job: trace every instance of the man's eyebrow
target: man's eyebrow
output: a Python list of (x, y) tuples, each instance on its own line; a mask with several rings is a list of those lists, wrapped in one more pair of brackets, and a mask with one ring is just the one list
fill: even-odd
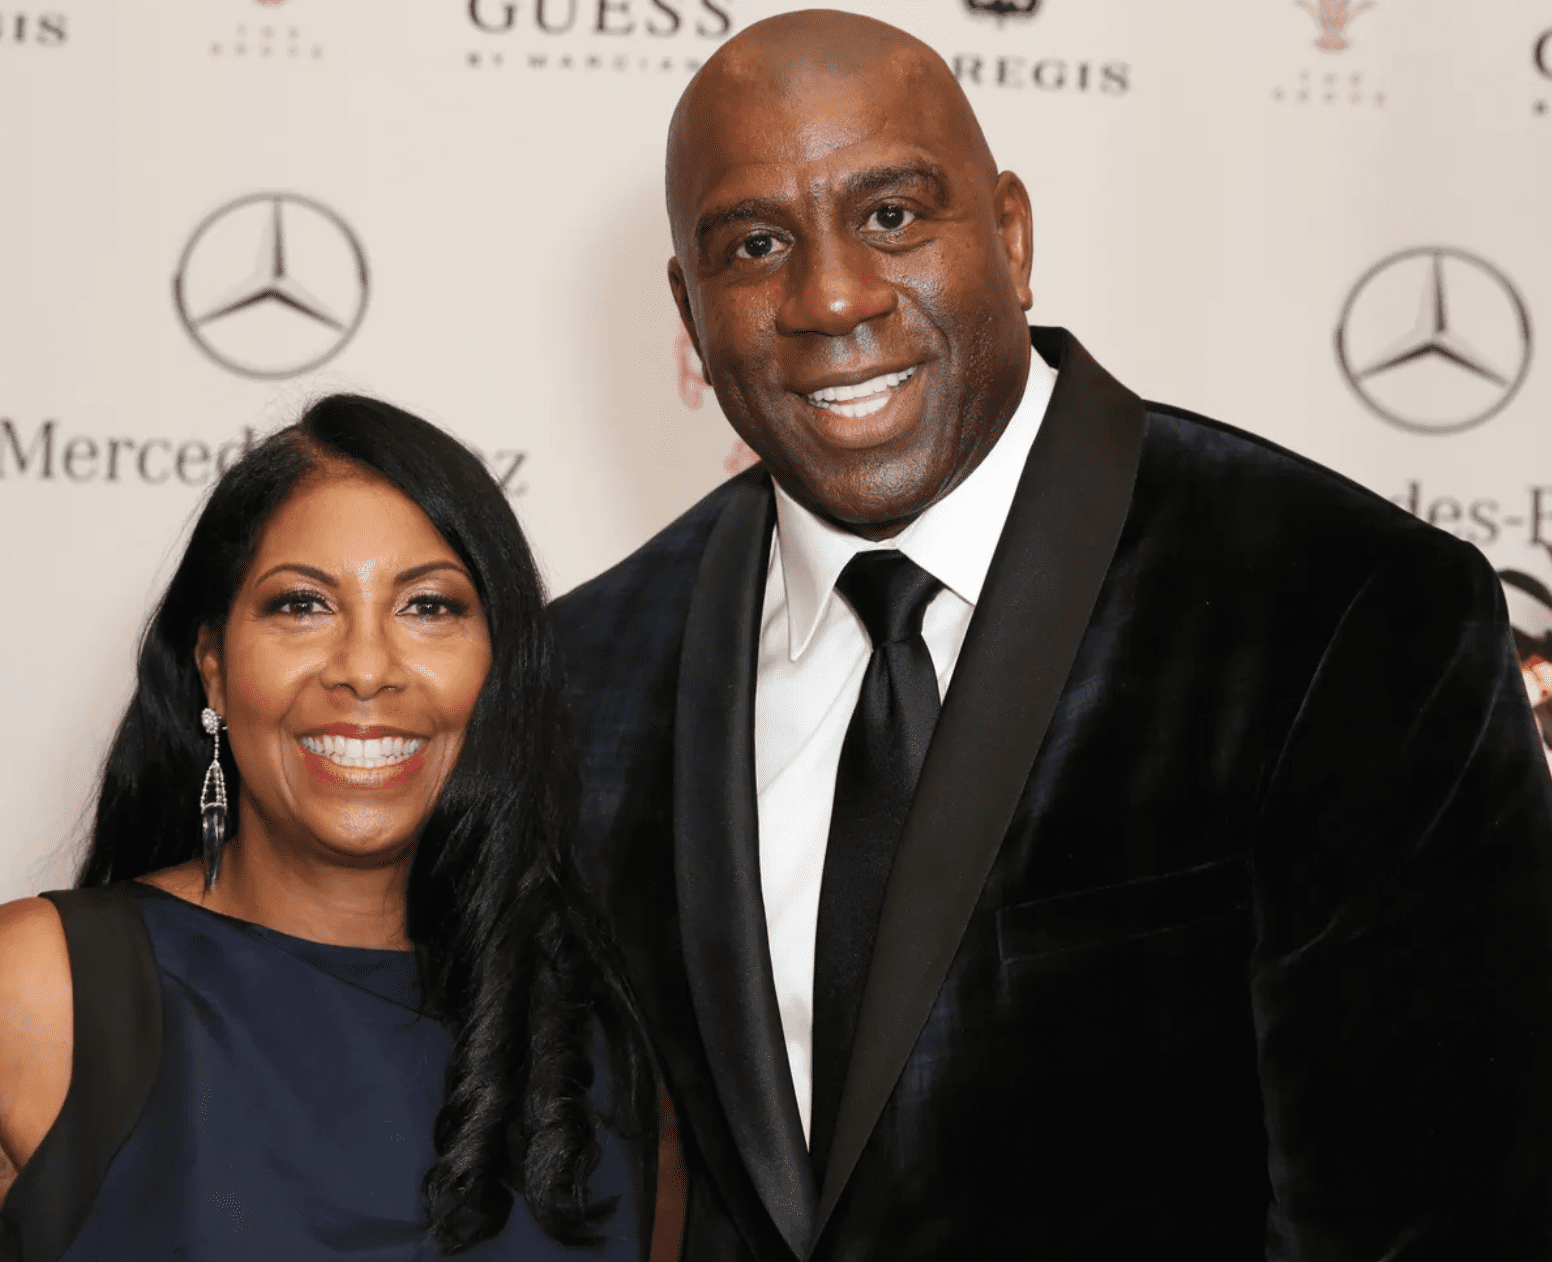
[(846, 194), (855, 197), (912, 184), (926, 184), (934, 199), (945, 203), (950, 200), (948, 174), (937, 165), (922, 161), (865, 170), (848, 178), (845, 184)]
[(716, 229), (737, 222), (761, 218), (772, 218), (778, 214), (778, 204), (769, 199), (744, 199), (725, 209), (708, 211), (698, 219), (695, 230), (697, 245), (703, 244), (707, 235)]

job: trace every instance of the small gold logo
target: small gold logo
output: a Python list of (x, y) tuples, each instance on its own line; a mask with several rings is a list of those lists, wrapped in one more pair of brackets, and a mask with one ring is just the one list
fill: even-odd
[(1350, 46), (1345, 33), (1351, 22), (1362, 12), (1374, 6), (1374, 0), (1296, 0), (1298, 6), (1310, 14), (1321, 32), (1314, 42), (1316, 47), (1325, 52), (1335, 53), (1343, 51)]

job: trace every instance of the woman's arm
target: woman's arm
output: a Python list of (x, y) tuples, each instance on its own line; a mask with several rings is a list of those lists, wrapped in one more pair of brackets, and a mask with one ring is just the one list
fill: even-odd
[(659, 1084), (659, 1142), (656, 1210), (649, 1262), (678, 1262), (686, 1214), (686, 1182), (674, 1108), (666, 1089)]
[(25, 1165), (58, 1116), (69, 1087), (73, 1044), (73, 994), (68, 953), (62, 925), (52, 904), (43, 899), (27, 899), (0, 906), (0, 1205), (18, 1171)]

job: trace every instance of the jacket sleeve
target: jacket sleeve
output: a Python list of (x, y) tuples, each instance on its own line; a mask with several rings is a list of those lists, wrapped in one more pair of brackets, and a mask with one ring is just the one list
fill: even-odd
[(1350, 604), (1328, 644), (1268, 781), (1251, 863), (1256, 939), (1250, 974), (1272, 1186), (1266, 1256), (1279, 1262), (1552, 1257), (1552, 786), (1514, 656), (1497, 578), (1477, 551), (1432, 535), (1379, 567)]

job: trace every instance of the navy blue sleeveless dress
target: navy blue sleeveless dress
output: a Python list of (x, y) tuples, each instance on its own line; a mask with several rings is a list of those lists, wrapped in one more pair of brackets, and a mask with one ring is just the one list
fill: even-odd
[[(325, 946), (214, 913), (139, 883), (50, 896), (62, 913), (76, 984), (76, 1047), (70, 1092), (60, 1117), (15, 1182), (0, 1216), (0, 1252), (25, 1262), (303, 1262), (348, 1258), (362, 1262), (426, 1262), (442, 1256), (425, 1233), (419, 1183), (433, 1159), (432, 1126), (440, 1105), (449, 1038), (439, 1023), (420, 1015), (413, 953)], [(602, 1246), (571, 1250), (542, 1235), (520, 1197), (501, 1235), (460, 1256), (482, 1261), (639, 1260), (637, 1186), (627, 1145), (602, 1128), (603, 1161), (591, 1184), (595, 1197), (620, 1197)]]

